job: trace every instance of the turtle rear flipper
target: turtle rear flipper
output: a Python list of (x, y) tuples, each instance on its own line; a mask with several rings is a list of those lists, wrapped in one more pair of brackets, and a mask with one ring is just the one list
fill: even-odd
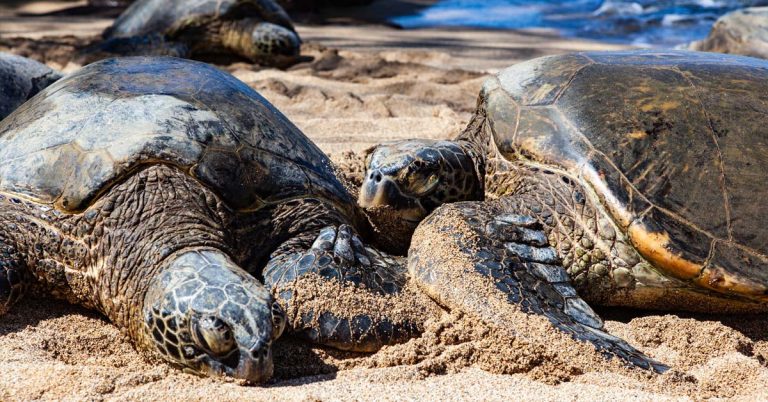
[(425, 297), (406, 287), (406, 272), (403, 258), (391, 257), (365, 246), (349, 225), (328, 226), (321, 231), (310, 247), (302, 247), (297, 239), (290, 241), (293, 245), (280, 247), (264, 270), (265, 283), (272, 288), (277, 300), (285, 306), (289, 326), (294, 333), (316, 343), (350, 351), (373, 352), (385, 345), (405, 342), (423, 331), (423, 325), (433, 304)]
[(424, 291), (446, 308), (456, 309), (532, 342), (545, 338), (536, 332), (539, 327), (525, 324), (524, 328), (510, 326), (516, 312), (545, 316), (553, 326), (580, 341), (591, 342), (601, 354), (619, 357), (629, 364), (658, 372), (667, 370), (666, 366), (651, 359), (621, 339), (607, 333), (600, 318), (576, 292), (554, 249), (550, 247), (546, 236), (535, 218), (519, 214), (502, 200), (492, 202), (462, 202), (442, 206), (421, 223), (414, 236), (409, 254), (408, 267), (412, 277)]

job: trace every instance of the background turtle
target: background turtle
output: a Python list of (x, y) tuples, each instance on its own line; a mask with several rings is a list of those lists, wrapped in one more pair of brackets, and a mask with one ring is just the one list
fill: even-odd
[[(375, 302), (359, 313), (331, 310), (340, 293), (326, 292), (323, 284), (351, 283), (348, 292), (364, 294), (372, 303), (399, 291), (406, 277), (403, 263), (365, 246), (352, 227), (364, 227), (353, 198), (337, 178), (327, 157), (266, 100), (237, 79), (206, 64), (179, 59), (139, 57), (107, 60), (89, 65), (46, 89), (0, 123), (0, 306), (9, 307), (30, 287), (100, 311), (128, 334), (139, 350), (195, 373), (229, 375), (255, 381), (265, 380), (272, 372), (271, 343), (281, 332), (286, 315), (257, 278), (267, 265), (267, 281), (285, 305), (292, 330), (317, 342), (353, 350), (375, 350), (382, 345), (406, 339), (421, 328), (418, 318), (389, 319), (386, 311), (375, 311)], [(297, 296), (315, 303), (297, 308), (294, 282), (306, 276), (320, 280), (315, 295), (307, 291)]]
[(53, 70), (45, 65), (30, 59), (4, 52), (0, 52), (0, 95), (0, 121), (23, 103), (41, 90), (60, 78), (61, 74)]
[[(453, 141), (405, 141), (381, 145), (372, 152), (359, 202), (366, 207), (386, 205), (399, 210), (406, 219), (417, 220), (431, 213), (415, 232), (409, 254), (409, 271), (425, 291), (448, 306), (473, 311), (487, 319), (500, 315), (491, 300), (499, 300), (533, 314), (543, 314), (558, 328), (609, 351), (601, 320), (586, 303), (656, 309), (677, 309), (710, 312), (765, 312), (768, 295), (768, 228), (763, 222), (768, 194), (763, 185), (768, 178), (768, 63), (753, 58), (692, 52), (630, 51), (563, 55), (536, 59), (508, 68), (485, 82), (472, 123)], [(476, 276), (493, 278), (495, 290), (467, 285), (460, 291), (450, 290), (451, 283), (472, 284)], [(612, 350), (641, 366), (649, 364), (622, 350)], [(437, 208), (441, 203), (466, 200)]]
[(111, 27), (106, 30), (103, 35), (106, 41), (89, 50), (92, 57), (100, 57), (105, 54), (136, 55), (164, 55), (194, 58), (209, 58), (223, 55), (240, 57), (259, 64), (282, 66), (294, 63), (298, 60), (301, 42), (286, 12), (272, 0), (138, 0), (120, 15)]

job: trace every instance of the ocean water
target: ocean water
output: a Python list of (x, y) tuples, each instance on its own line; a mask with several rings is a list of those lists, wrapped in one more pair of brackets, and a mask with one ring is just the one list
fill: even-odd
[(716, 19), (727, 12), (744, 7), (768, 5), (768, 0), (692, 0), (658, 1), (641, 0), (635, 1), (613, 0), (534, 1), (528, 0), (442, 0), (414, 15), (393, 18), (392, 23), (407, 29), (440, 26), (455, 26), (500, 29), (547, 28), (559, 31), (562, 35), (653, 47), (670, 47), (705, 37)]

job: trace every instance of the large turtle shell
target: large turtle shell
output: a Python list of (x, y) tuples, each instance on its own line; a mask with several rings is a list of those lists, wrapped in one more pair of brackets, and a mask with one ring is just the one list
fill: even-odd
[(287, 13), (273, 0), (139, 0), (134, 3), (119, 16), (111, 27), (104, 32), (104, 38), (119, 37), (128, 37), (151, 33), (163, 33), (182, 21), (200, 20), (207, 17), (227, 19), (259, 18), (267, 22), (273, 23), (294, 31), (294, 27)]
[(80, 211), (112, 185), (148, 164), (164, 163), (177, 166), (220, 195), (235, 210), (254, 210), (266, 205), (290, 198), (313, 196), (328, 200), (344, 210), (354, 205), (354, 201), (336, 177), (329, 159), (282, 114), (256, 92), (230, 75), (204, 63), (165, 57), (132, 57), (107, 60), (90, 65), (48, 87), (0, 123), (0, 191), (14, 193), (40, 203), (51, 204), (63, 211), (73, 213)]
[(0, 52), (0, 121), (23, 103), (33, 96), (41, 90), (60, 78), (61, 74), (55, 71), (43, 64), (36, 61), (8, 53)]
[(540, 58), (504, 70), (485, 84), (482, 97), (497, 150), (508, 159), (525, 158), (560, 170), (584, 184), (612, 216), (618, 227), (627, 233), (637, 250), (663, 273), (713, 290), (766, 300), (768, 285), (768, 226), (765, 221), (768, 212), (768, 62), (752, 58), (696, 52), (629, 51), (584, 53)]

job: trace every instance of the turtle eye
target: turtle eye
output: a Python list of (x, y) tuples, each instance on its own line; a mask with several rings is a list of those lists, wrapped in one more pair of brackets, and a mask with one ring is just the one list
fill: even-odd
[(194, 322), (192, 331), (195, 342), (202, 348), (215, 356), (225, 356), (236, 348), (235, 341), (231, 328), (219, 318), (212, 316), (206, 316)]
[(272, 336), (272, 340), (277, 339), (281, 335), (285, 328), (286, 322), (285, 313), (281, 306), (277, 302), (273, 302), (271, 311), (272, 315), (273, 329)]
[(439, 177), (438, 172), (440, 163), (418, 159), (412, 162), (404, 172), (403, 182), (410, 193), (420, 197), (428, 194), (436, 187), (439, 182)]
[(374, 152), (377, 150), (377, 146), (373, 146), (366, 149), (362, 152), (362, 154), (364, 158), (364, 163), (366, 167), (369, 167), (372, 161)]

